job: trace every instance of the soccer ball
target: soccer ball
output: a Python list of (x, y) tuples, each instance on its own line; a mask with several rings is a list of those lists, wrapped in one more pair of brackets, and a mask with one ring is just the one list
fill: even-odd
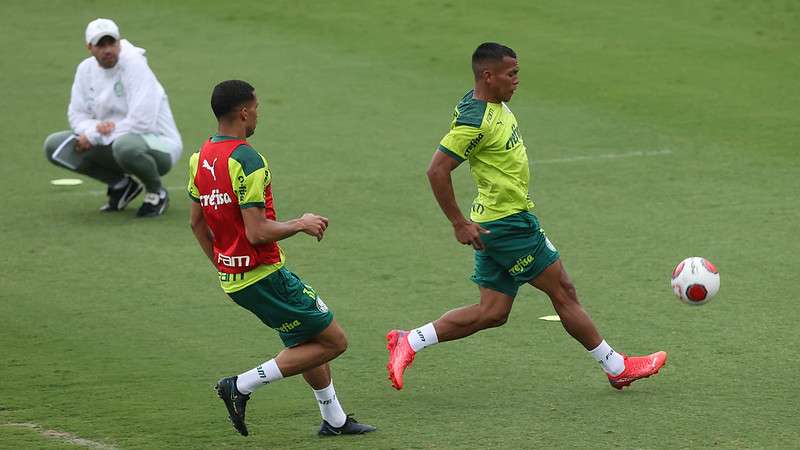
[(681, 300), (690, 305), (701, 305), (706, 303), (718, 292), (720, 285), (720, 277), (717, 269), (711, 262), (704, 258), (700, 257), (689, 257), (680, 262), (675, 268), (672, 273), (671, 286), (676, 296)]

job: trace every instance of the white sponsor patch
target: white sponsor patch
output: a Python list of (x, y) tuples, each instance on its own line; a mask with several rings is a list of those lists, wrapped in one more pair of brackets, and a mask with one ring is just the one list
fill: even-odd
[(548, 248), (549, 249), (554, 252), (558, 251), (557, 250), (555, 246), (553, 245), (549, 239), (550, 238), (545, 237), (545, 243)]
[(317, 296), (316, 301), (317, 308), (320, 312), (325, 313), (329, 312), (327, 311), (329, 310), (327, 306), (321, 298), (322, 297)]

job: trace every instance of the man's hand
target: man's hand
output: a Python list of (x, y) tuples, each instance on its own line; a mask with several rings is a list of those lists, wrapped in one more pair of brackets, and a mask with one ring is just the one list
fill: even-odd
[(456, 238), (461, 244), (470, 245), (476, 250), (483, 250), (484, 246), (480, 238), (480, 234), (490, 234), (490, 231), (483, 228), (477, 224), (470, 221), (463, 221), (465, 222), (460, 222), (454, 225), (454, 233)]
[(322, 240), (325, 231), (328, 225), (328, 218), (311, 213), (305, 213), (300, 219), (301, 231), (312, 236), (316, 237), (318, 241)]
[(87, 137), (85, 134), (80, 134), (75, 145), (75, 149), (77, 153), (83, 152), (89, 150), (92, 146)]
[(115, 123), (111, 121), (105, 121), (97, 124), (96, 129), (101, 135), (108, 135), (112, 133), (115, 128)]

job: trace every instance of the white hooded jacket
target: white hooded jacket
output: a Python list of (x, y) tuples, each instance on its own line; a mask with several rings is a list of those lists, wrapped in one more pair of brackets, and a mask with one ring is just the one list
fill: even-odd
[[(152, 148), (170, 153), (173, 164), (179, 159), (182, 151), (182, 141), (174, 121), (166, 93), (164, 89), (148, 66), (144, 49), (136, 47), (123, 38), (118, 63), (112, 68), (106, 69), (99, 65), (94, 57), (87, 58), (78, 65), (71, 93), (71, 98), (68, 110), (68, 120), (73, 131), (78, 134), (85, 134), (93, 145), (109, 145), (122, 134), (133, 133), (143, 135)], [(110, 120), (116, 124), (111, 135), (101, 135), (96, 129), (97, 123)]]

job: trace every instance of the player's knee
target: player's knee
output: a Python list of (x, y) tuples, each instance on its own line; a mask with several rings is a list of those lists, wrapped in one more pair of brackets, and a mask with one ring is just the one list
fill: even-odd
[(579, 303), (575, 287), (568, 281), (563, 281), (554, 292), (550, 293), (550, 298), (553, 304), (566, 306)]
[(578, 302), (577, 292), (575, 287), (570, 281), (566, 280), (561, 280), (561, 286), (565, 296), (566, 296), (569, 301)]
[(333, 353), (335, 358), (342, 354), (347, 350), (348, 344), (346, 337), (343, 334), (341, 338), (337, 340), (332, 348)]
[(125, 134), (115, 139), (111, 146), (113, 155), (118, 164), (124, 167), (126, 163), (137, 157), (147, 149), (147, 144), (141, 136), (133, 134)]
[(58, 137), (59, 133), (55, 133), (48, 136), (45, 140), (43, 146), (44, 153), (46, 158), (49, 162), (54, 163), (53, 154), (57, 148), (61, 143)]
[(328, 349), (332, 356), (334, 358), (340, 355), (345, 352), (348, 346), (347, 336), (343, 332), (339, 332), (332, 336), (328, 340), (327, 345)]

